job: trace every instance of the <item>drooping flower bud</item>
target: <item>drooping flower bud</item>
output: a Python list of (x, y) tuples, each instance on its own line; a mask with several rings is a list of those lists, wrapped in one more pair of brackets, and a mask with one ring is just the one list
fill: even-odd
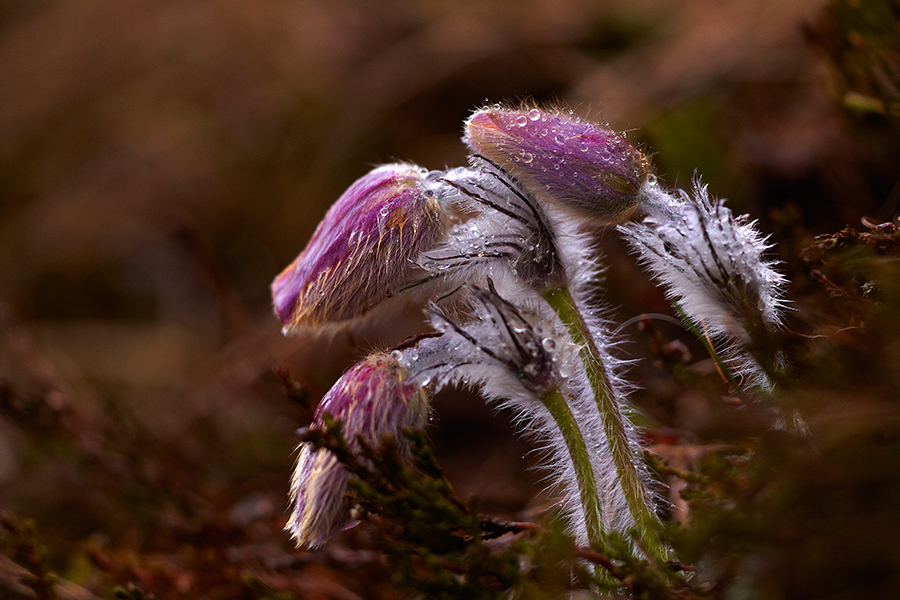
[[(392, 436), (402, 455), (409, 455), (409, 444), (402, 434), (405, 428), (422, 428), (426, 423), (428, 400), (425, 391), (407, 381), (406, 371), (388, 354), (376, 353), (357, 364), (344, 374), (322, 399), (316, 411), (311, 428), (326, 429), (323, 415), (328, 414), (341, 423), (341, 430), (350, 450), (357, 453), (360, 449), (360, 437), (376, 448), (385, 436)], [(324, 543), (335, 534), (353, 524), (350, 512), (352, 507), (347, 492), (350, 475), (330, 450), (318, 448), (307, 442), (301, 446), (291, 485), (292, 512), (285, 529), (291, 532), (298, 546), (316, 547)]]
[(544, 111), (537, 108), (517, 109), (495, 106), (478, 110), (466, 121), (464, 140), (474, 154), (495, 164), (518, 180), (525, 189), (539, 198), (555, 202), (594, 222), (617, 223), (628, 217), (637, 206), (639, 190), (650, 175), (649, 160), (618, 134), (599, 125), (581, 120), (570, 113)]
[(754, 223), (744, 217), (735, 217), (723, 201), (709, 198), (707, 187), (696, 181), (692, 198), (682, 191), (676, 195), (658, 193), (644, 205), (648, 215), (642, 223), (629, 223), (619, 228), (650, 273), (666, 287), (667, 294), (683, 314), (719, 346), (730, 367), (754, 388), (767, 389), (770, 383), (752, 355), (743, 351), (755, 335), (780, 327), (785, 302), (783, 298), (787, 279), (773, 268), (777, 262), (764, 256), (770, 247)]
[(418, 255), (433, 245), (443, 228), (442, 208), (425, 187), (425, 171), (411, 164), (392, 164), (377, 168), (355, 182), (329, 210), (305, 249), (273, 282), (271, 287), (275, 310), (287, 330), (299, 326), (315, 326), (323, 323), (345, 321), (362, 315), (390, 295), (408, 279)]

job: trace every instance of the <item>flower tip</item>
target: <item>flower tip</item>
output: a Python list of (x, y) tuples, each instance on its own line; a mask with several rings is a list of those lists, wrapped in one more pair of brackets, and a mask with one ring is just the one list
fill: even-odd
[(378, 167), (352, 184), (329, 210), (303, 251), (271, 284), (274, 311), (287, 330), (330, 322), (347, 321), (362, 315), (392, 294), (392, 290), (405, 282), (419, 253), (431, 247), (443, 230), (444, 222), (440, 206), (425, 186), (426, 173), (414, 165), (400, 163)]
[(650, 163), (646, 156), (626, 141), (624, 137), (597, 124), (581, 120), (573, 114), (559, 111), (551, 112), (535, 108), (504, 108), (496, 105), (478, 110), (466, 122), (463, 140), (475, 156), (494, 163), (512, 175), (529, 191), (539, 197), (545, 197), (596, 222), (613, 223), (624, 221), (636, 209), (641, 188), (651, 174)]
[[(347, 371), (325, 395), (316, 410), (311, 429), (327, 430), (326, 413), (340, 423), (342, 433), (350, 452), (357, 453), (361, 450), (360, 437), (376, 449), (384, 436), (394, 437), (402, 456), (409, 457), (410, 446), (401, 433), (407, 428), (423, 428), (427, 420), (428, 398), (423, 390), (409, 382), (407, 372), (392, 355), (376, 352)], [(291, 533), (298, 546), (318, 547), (340, 531), (356, 524), (351, 515), (351, 501), (347, 492), (350, 475), (332, 452), (306, 442), (301, 447), (291, 484), (291, 516), (285, 528)]]

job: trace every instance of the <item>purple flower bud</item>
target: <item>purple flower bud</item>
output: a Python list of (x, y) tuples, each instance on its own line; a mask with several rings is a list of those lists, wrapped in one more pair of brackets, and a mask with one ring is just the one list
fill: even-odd
[(495, 106), (476, 111), (466, 123), (464, 141), (475, 155), (497, 165), (517, 179), (524, 188), (539, 198), (554, 201), (594, 221), (605, 223), (620, 222), (629, 216), (637, 206), (639, 190), (650, 175), (649, 160), (618, 134), (593, 123), (582, 121), (570, 113), (556, 112), (552, 113), (535, 108), (512, 109)]
[[(370, 356), (347, 371), (322, 399), (316, 411), (311, 428), (325, 429), (323, 416), (328, 413), (342, 424), (342, 432), (351, 451), (360, 451), (359, 436), (377, 448), (384, 436), (393, 436), (402, 455), (409, 455), (409, 444), (402, 434), (405, 428), (424, 428), (427, 416), (428, 400), (424, 390), (406, 381), (407, 373), (389, 354), (378, 353)], [(291, 532), (298, 545), (313, 547), (321, 545), (338, 532), (354, 524), (350, 514), (352, 506), (346, 494), (350, 475), (330, 451), (316, 448), (311, 443), (304, 443), (301, 447), (291, 486), (292, 513), (285, 529)]]
[(355, 182), (329, 210), (305, 249), (273, 282), (271, 287), (275, 311), (287, 329), (300, 326), (313, 326), (326, 322), (340, 322), (360, 316), (393, 293), (396, 287), (405, 283), (419, 253), (431, 247), (444, 227), (440, 205), (425, 188), (425, 171), (411, 164), (392, 164), (377, 168)]

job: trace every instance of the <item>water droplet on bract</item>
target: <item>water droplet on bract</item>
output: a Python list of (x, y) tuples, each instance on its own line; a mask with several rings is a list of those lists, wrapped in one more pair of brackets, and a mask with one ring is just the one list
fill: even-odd
[(542, 130), (541, 128), (540, 135), (542, 137), (548, 137), (546, 136), (550, 133), (549, 132), (547, 128), (543, 128)]
[(403, 356), (402, 352), (398, 350), (395, 350), (391, 352), (391, 358), (397, 361), (399, 361)]
[(647, 177), (647, 183), (650, 185), (656, 185), (658, 181), (657, 178), (655, 174), (649, 174)]
[(582, 152), (586, 152), (589, 148), (589, 145), (586, 143), (584, 142), (580, 144), (580, 149)]
[(386, 217), (388, 215), (389, 211), (390, 210), (386, 207), (382, 207), (379, 212), (382, 217)]
[(521, 115), (516, 118), (516, 121), (517, 125), (522, 126), (526, 125), (528, 121), (528, 119), (525, 115)]
[(539, 119), (541, 115), (540, 111), (537, 109), (531, 109), (528, 114), (528, 117), (533, 121), (535, 121)]
[(554, 137), (555, 142), (560, 145), (565, 144), (565, 143), (567, 139), (563, 134), (559, 133), (557, 133)]
[(547, 337), (542, 340), (542, 345), (544, 349), (548, 352), (552, 352), (556, 347), (555, 341), (551, 338)]
[(532, 162), (534, 156), (532, 153), (528, 152), (524, 152), (521, 154), (522, 162), (523, 162), (527, 164)]
[(611, 161), (612, 157), (612, 153), (608, 149), (604, 148), (601, 152), (601, 159), (608, 162)]

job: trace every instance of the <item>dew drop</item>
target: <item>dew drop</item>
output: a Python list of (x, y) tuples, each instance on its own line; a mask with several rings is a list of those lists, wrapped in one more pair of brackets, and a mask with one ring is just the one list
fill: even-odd
[(537, 109), (531, 109), (528, 114), (528, 117), (533, 121), (535, 121), (539, 119), (541, 115), (540, 111)]
[(528, 118), (524, 115), (519, 115), (516, 119), (516, 121), (517, 125), (521, 126), (525, 126), (528, 122)]
[(612, 154), (609, 149), (604, 148), (601, 152), (601, 159), (606, 162), (610, 162), (612, 159)]
[(391, 358), (397, 361), (399, 361), (403, 356), (402, 352), (398, 350), (395, 350), (391, 352)]
[(533, 154), (529, 152), (522, 152), (521, 155), (521, 161), (527, 164), (531, 163), (534, 158)]
[(580, 149), (582, 152), (586, 152), (589, 148), (589, 145), (585, 142), (584, 142), (580, 144)]
[(554, 137), (554, 139), (556, 143), (561, 145), (566, 143), (567, 139), (563, 134), (559, 133), (557, 133)]
[(544, 349), (548, 352), (552, 352), (556, 347), (556, 343), (552, 338), (548, 337), (542, 340), (542, 345)]

